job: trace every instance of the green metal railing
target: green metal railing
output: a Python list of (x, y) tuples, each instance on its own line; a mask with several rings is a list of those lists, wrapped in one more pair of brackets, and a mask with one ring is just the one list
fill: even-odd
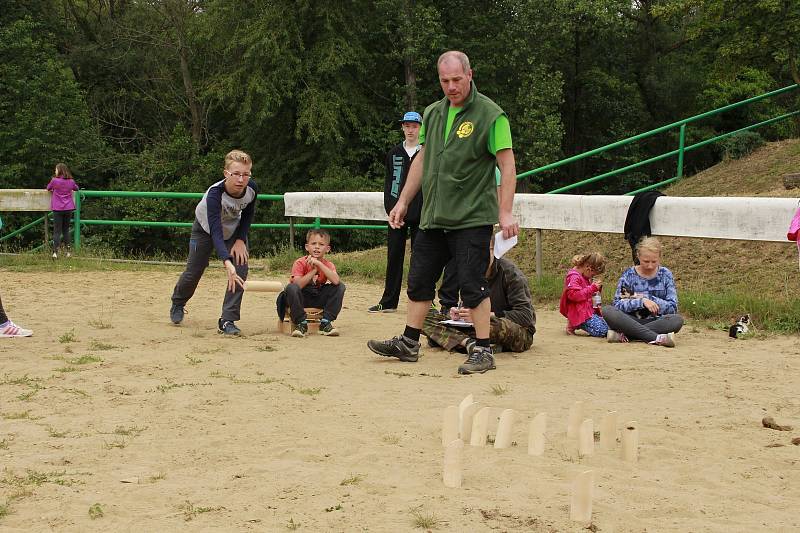
[[(76, 194), (75, 201), (76, 207), (74, 217), (74, 250), (79, 251), (81, 244), (81, 226), (97, 225), (155, 227), (191, 227), (194, 222), (124, 220), (82, 219), (81, 212), (83, 201), (87, 198), (147, 198), (170, 199), (197, 199), (202, 198), (204, 193), (173, 192), (133, 191), (107, 191), (83, 190)], [(250, 228), (259, 229), (288, 229), (290, 234), (290, 247), (294, 247), (294, 229), (299, 228), (356, 229), (386, 229), (387, 225), (343, 224), (323, 224), (318, 216), (313, 223), (295, 223), (290, 216), (290, 221), (286, 223), (252, 223)], [(257, 194), (258, 200), (275, 201), (283, 201), (283, 194)], [(31, 227), (35, 222), (26, 226)]]
[(518, 175), (518, 179), (534, 175), (641, 140), (679, 127), (679, 145), (677, 149), (651, 158), (552, 190), (546, 194), (556, 194), (565, 192), (587, 184), (620, 174), (651, 163), (672, 157), (677, 155), (677, 169), (674, 177), (640, 189), (626, 193), (628, 195), (655, 188), (677, 181), (683, 177), (684, 157), (685, 153), (740, 133), (780, 121), (799, 114), (800, 110), (793, 111), (761, 122), (687, 146), (685, 144), (687, 124), (730, 110), (798, 89), (800, 85), (795, 84), (684, 119), (601, 147), (554, 162)]

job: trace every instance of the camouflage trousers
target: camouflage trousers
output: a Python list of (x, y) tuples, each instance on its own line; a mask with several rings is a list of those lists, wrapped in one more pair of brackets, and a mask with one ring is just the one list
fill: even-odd
[[(442, 314), (432, 308), (425, 317), (422, 334), (446, 350), (451, 351), (464, 344), (467, 339), (475, 338), (475, 330), (470, 327), (458, 327), (440, 324), (440, 321), (449, 319), (450, 317)], [(504, 351), (522, 352), (530, 348), (533, 341), (533, 335), (525, 328), (506, 318), (492, 316), (490, 320), (490, 341), (493, 345), (501, 346)]]

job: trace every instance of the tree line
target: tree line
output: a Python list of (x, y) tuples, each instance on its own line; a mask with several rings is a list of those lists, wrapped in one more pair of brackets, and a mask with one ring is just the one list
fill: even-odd
[[(470, 56), (478, 89), (499, 103), (510, 117), (518, 171), (524, 171), (707, 110), (800, 81), (796, 57), (800, 46), (800, 2), (787, 0), (361, 0), (1, 0), (0, 6), (0, 188), (43, 188), (58, 161), (68, 162), (83, 189), (203, 191), (220, 176), (222, 156), (234, 146), (251, 152), (260, 192), (382, 190), (384, 153), (401, 139), (397, 121), (405, 110), (417, 110), (442, 97), (434, 62), (446, 49), (461, 49)], [(541, 193), (678, 147), (676, 131), (526, 179), (519, 190)], [(194, 202), (153, 200), (90, 200), (83, 217), (190, 221)], [(688, 129), (687, 144), (797, 108), (797, 96), (788, 95), (714, 117)], [(178, 242), (172, 229), (93, 228), (86, 240), (124, 251), (172, 251)], [(675, 160), (666, 160), (575, 192), (620, 193), (673, 176)], [(339, 250), (373, 246), (384, 239), (377, 231), (335, 235)], [(724, 147), (710, 146), (687, 155), (688, 172), (708, 167), (723, 157)], [(771, 139), (797, 134), (797, 123), (786, 121), (759, 130), (755, 137)], [(254, 242), (255, 251), (267, 251), (287, 240), (284, 232), (268, 232)], [(282, 205), (261, 202), (256, 221), (273, 222), (282, 218)], [(26, 217), (18, 214), (5, 217), (10, 226)]]

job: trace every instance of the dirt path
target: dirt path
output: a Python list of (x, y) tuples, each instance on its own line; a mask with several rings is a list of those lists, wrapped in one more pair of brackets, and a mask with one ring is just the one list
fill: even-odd
[[(774, 531), (800, 529), (800, 448), (789, 443), (800, 431), (782, 432), (761, 428), (761, 417), (773, 415), (778, 423), (800, 427), (800, 398), (797, 393), (800, 347), (797, 336), (730, 341), (725, 333), (686, 326), (673, 350), (640, 344), (612, 345), (596, 339), (565, 337), (562, 318), (555, 312), (539, 310), (539, 329), (532, 350), (518, 356), (498, 355), (498, 370), (479, 376), (458, 377), (455, 370), (462, 357), (428, 349), (417, 365), (383, 360), (366, 350), (365, 340), (399, 334), (405, 314), (371, 315), (364, 311), (380, 294), (377, 285), (350, 284), (338, 326), (343, 336), (296, 339), (275, 333), (274, 294), (246, 294), (239, 338), (224, 338), (214, 332), (224, 283), (219, 270), (204, 278), (182, 327), (168, 323), (169, 296), (178, 272), (107, 272), (51, 274), (3, 272), (2, 298), (12, 318), (35, 331), (33, 339), (0, 339), (0, 458), (2, 462), (0, 530), (118, 531), (224, 530), (229, 531), (411, 531), (428, 519), (445, 531), (579, 531), (568, 517), (569, 486), (576, 473), (592, 467), (597, 481), (593, 522), (602, 531)], [(464, 488), (447, 490), (441, 482), (442, 452), (440, 437), (442, 410), (472, 393), (483, 405), (517, 410), (512, 449), (464, 448)], [(608, 453), (578, 458), (564, 435), (567, 410), (576, 399), (588, 402), (587, 414), (596, 421), (609, 409), (640, 423), (640, 462), (633, 466)], [(527, 456), (527, 426), (538, 412), (548, 412), (547, 448), (544, 457)]]

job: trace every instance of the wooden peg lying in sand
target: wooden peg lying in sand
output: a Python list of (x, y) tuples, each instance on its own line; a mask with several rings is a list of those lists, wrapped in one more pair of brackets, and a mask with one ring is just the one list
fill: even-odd
[(284, 286), (283, 283), (276, 281), (264, 281), (246, 280), (244, 286), (245, 291), (254, 292), (280, 292), (284, 290)]

